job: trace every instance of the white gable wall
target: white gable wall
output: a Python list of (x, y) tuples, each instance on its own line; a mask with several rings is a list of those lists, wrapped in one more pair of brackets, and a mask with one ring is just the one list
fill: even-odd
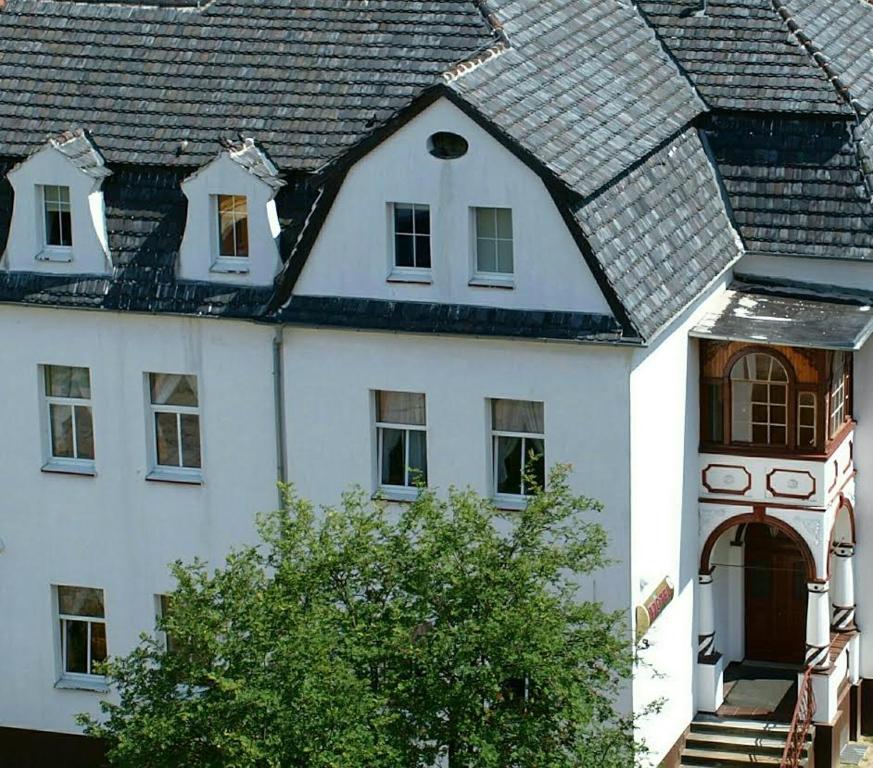
[[(349, 172), (296, 285), (296, 295), (331, 295), (398, 300), (487, 305), (510, 308), (548, 309), (612, 314), (593, 277), (542, 181), (532, 170), (449, 101), (437, 101), (358, 162)], [(473, 206), (512, 208), (516, 283), (513, 289), (471, 286), (474, 241), (471, 210)], [(391, 202), (428, 204), (431, 212), (432, 285), (387, 282), (393, 255), (388, 206)], [(438, 130), (461, 134), (469, 142), (469, 151), (460, 159), (442, 160), (432, 157), (427, 150), (427, 139)]]

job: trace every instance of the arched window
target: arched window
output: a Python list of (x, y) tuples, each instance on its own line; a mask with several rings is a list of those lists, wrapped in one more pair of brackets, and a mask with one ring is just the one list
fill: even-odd
[(786, 446), (788, 439), (788, 374), (782, 363), (772, 355), (757, 352), (745, 355), (734, 364), (730, 372), (731, 402), (731, 441), (736, 442), (772, 446)]

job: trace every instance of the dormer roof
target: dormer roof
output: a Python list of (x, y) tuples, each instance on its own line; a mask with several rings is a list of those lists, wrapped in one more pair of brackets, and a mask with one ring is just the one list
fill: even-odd
[(68, 131), (49, 140), (49, 145), (60, 152), (76, 167), (85, 174), (95, 179), (102, 179), (112, 174), (105, 165), (104, 158), (89, 139), (84, 130), (80, 130)]
[(276, 192), (286, 183), (280, 178), (279, 171), (262, 150), (258, 149), (253, 138), (246, 138), (237, 145), (231, 145), (228, 149), (229, 157), (247, 171), (264, 182)]

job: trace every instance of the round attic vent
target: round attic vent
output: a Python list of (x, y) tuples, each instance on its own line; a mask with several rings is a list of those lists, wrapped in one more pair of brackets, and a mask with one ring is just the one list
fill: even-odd
[(457, 134), (450, 132), (436, 132), (429, 137), (427, 144), (428, 150), (431, 155), (439, 159), (456, 159), (461, 157), (467, 153), (469, 145), (465, 138)]

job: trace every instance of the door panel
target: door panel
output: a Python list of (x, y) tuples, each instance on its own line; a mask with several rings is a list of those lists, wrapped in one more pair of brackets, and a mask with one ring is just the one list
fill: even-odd
[(745, 539), (745, 615), (746, 643), (745, 654), (747, 659), (780, 663), (802, 664), (804, 660), (805, 646), (807, 591), (804, 563), (796, 545), (783, 532), (763, 524), (750, 524), (747, 529)]

